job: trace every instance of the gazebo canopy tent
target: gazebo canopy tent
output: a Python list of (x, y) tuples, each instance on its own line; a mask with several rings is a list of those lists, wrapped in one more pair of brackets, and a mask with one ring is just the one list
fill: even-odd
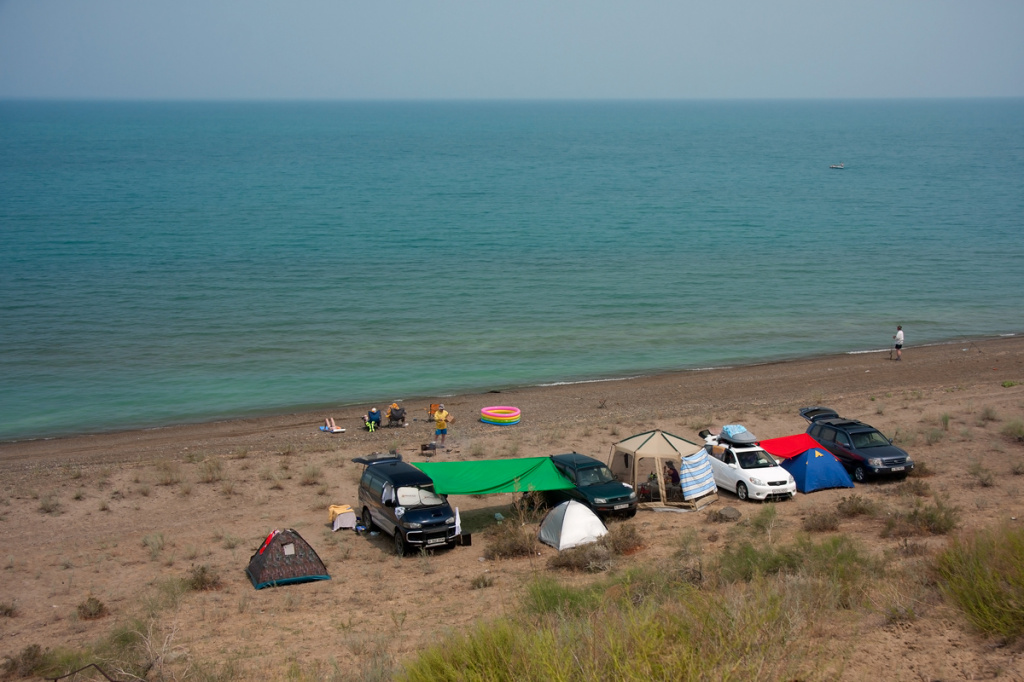
[[(611, 446), (609, 457), (609, 468), (619, 480), (632, 486), (637, 492), (641, 508), (699, 508), (717, 500), (717, 488), (714, 483), (713, 474), (704, 449), (688, 440), (660, 430), (655, 430), (634, 435)], [(663, 470), (666, 461), (671, 461), (680, 473), (681, 486), (666, 485)]]

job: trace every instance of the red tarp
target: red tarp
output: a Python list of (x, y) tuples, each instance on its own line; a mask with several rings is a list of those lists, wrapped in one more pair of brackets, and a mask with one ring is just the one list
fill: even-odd
[(806, 433), (759, 441), (759, 445), (770, 454), (777, 457), (788, 459), (795, 457), (810, 449), (817, 448), (824, 449), (819, 443)]

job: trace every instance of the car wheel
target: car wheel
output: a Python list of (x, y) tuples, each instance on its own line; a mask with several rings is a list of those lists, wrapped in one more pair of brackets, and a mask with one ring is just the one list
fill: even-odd
[(395, 552), (397, 556), (401, 557), (405, 556), (407, 549), (407, 545), (400, 529), (396, 528), (394, 537), (395, 543)]
[(854, 478), (857, 482), (861, 483), (865, 482), (866, 478), (866, 472), (863, 466), (857, 466), (854, 470)]
[(748, 500), (748, 493), (746, 485), (742, 482), (738, 482), (736, 488), (736, 493), (737, 497), (741, 500)]
[(627, 513), (626, 518), (632, 518), (636, 516), (637, 510), (638, 509), (634, 508)]
[(362, 524), (367, 531), (372, 531), (376, 529), (376, 527), (372, 520), (372, 517), (368, 508), (364, 507), (361, 514), (362, 520)]

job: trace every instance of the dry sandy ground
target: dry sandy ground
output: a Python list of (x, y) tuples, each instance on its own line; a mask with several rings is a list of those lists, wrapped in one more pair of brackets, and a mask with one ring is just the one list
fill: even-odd
[[(327, 530), (328, 504), (355, 503), (360, 468), (351, 457), (394, 448), (413, 460), (432, 432), (423, 408), (434, 399), (405, 402), (415, 420), (408, 428), (365, 433), (356, 426), (367, 406), (339, 409), (333, 415), (348, 433), (332, 436), (316, 430), (325, 414), (304, 414), (0, 445), (0, 604), (16, 604), (15, 616), (0, 618), (0, 656), (16, 654), (28, 645), (76, 647), (102, 638), (119, 622), (140, 614), (167, 578), (186, 576), (192, 566), (207, 564), (224, 579), (221, 590), (187, 594), (178, 608), (161, 610), (160, 625), (174, 636), (152, 642), (178, 661), (212, 667), (232, 662), (269, 679), (285, 678), (290, 666), (309, 671), (333, 661), (352, 679), (360, 679), (382, 661), (402, 662), (438, 639), (439, 624), (456, 629), (516, 608), (526, 580), (546, 572), (572, 583), (601, 578), (555, 572), (546, 566), (550, 548), (531, 558), (485, 562), (486, 535), (474, 534), (473, 546), (403, 559), (393, 556), (389, 539)], [(1004, 423), (1024, 417), (1024, 338), (1009, 338), (906, 349), (903, 363), (889, 362), (888, 353), (847, 355), (711, 371), (675, 373), (646, 378), (445, 397), (444, 402), (457, 419), (441, 460), (545, 455), (574, 450), (604, 457), (613, 442), (656, 426), (696, 442), (699, 428), (741, 422), (762, 439), (796, 433), (806, 426), (796, 412), (802, 405), (825, 404), (891, 434), (933, 473), (927, 485), (960, 507), (962, 530), (1024, 522), (1024, 476), (1012, 474), (1024, 459), (1024, 447), (999, 434)], [(916, 618), (892, 624), (885, 616), (895, 597), (879, 593), (877, 603), (834, 615), (834, 621), (807, 634), (851, 652), (842, 680), (1024, 680), (1024, 649), (1020, 643), (1005, 645), (974, 633), (958, 612), (934, 596), (912, 605)], [(332, 581), (254, 591), (243, 571), (251, 554), (273, 528), (296, 528), (315, 547), (332, 573)], [(729, 540), (710, 531), (703, 513), (672, 514), (641, 511), (634, 520), (647, 544), (619, 566), (671, 560), (683, 532), (697, 529), (713, 554)], [(803, 517), (830, 508), (849, 490), (806, 494), (779, 505), (774, 540), (783, 542), (800, 532)], [(873, 551), (898, 553), (902, 540), (881, 538), (882, 518), (844, 519), (839, 532), (856, 537)], [(512, 497), (452, 497), (471, 523), (491, 519)], [(523, 408), (523, 423), (514, 427), (485, 426), (476, 419), (481, 406), (510, 403)], [(911, 505), (892, 483), (867, 483), (856, 490), (885, 508)], [(96, 620), (79, 619), (75, 608), (91, 595), (107, 605), (110, 615)], [(712, 507), (735, 506), (748, 518), (763, 508), (725, 493)], [(932, 555), (950, 541), (945, 536), (914, 540)], [(489, 589), (471, 589), (471, 581), (485, 574), (495, 581)], [(980, 484), (977, 467), (992, 473), (992, 486)]]

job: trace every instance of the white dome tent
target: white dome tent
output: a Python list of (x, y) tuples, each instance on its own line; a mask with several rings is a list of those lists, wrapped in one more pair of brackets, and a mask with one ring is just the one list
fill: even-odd
[(592, 543), (609, 532), (591, 508), (573, 500), (562, 503), (550, 510), (541, 523), (539, 535), (540, 540), (560, 551), (585, 544)]

